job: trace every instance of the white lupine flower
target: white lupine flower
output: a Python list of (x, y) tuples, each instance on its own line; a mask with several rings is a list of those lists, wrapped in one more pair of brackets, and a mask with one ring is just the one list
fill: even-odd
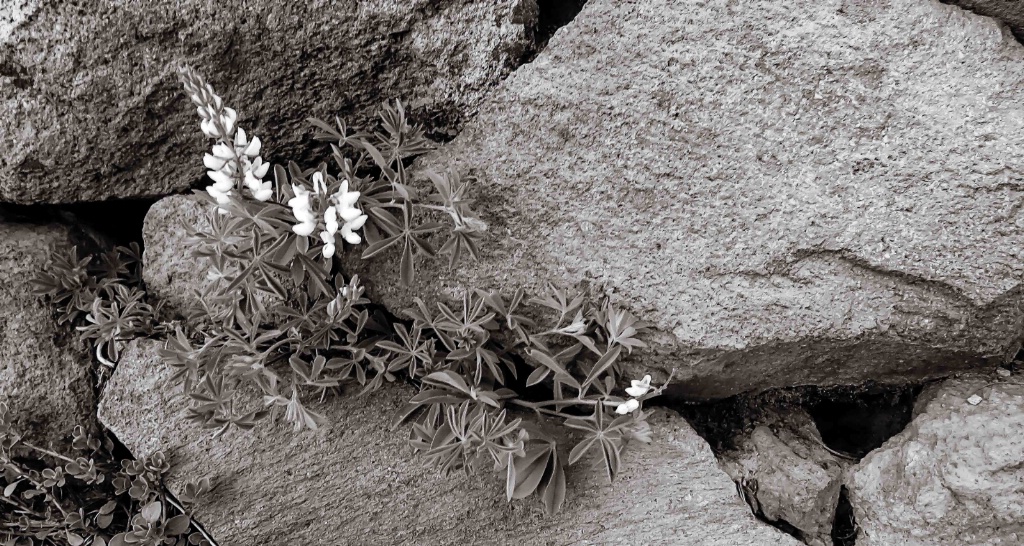
[(323, 231), (320, 235), (322, 240), (324, 243), (323, 252), (323, 256), (328, 259), (332, 258), (336, 251), (334, 235), (327, 231)]
[(310, 196), (308, 190), (300, 186), (292, 185), (293, 192), (296, 196), (289, 200), (288, 204), (299, 223), (293, 226), (292, 231), (301, 236), (310, 236), (316, 228), (317, 221), (310, 208)]
[(624, 390), (632, 397), (640, 397), (647, 393), (651, 388), (651, 376), (646, 374), (642, 380), (631, 380), (631, 387)]
[(235, 110), (231, 108), (224, 108), (221, 117), (221, 121), (225, 131), (225, 136), (231, 135), (235, 133), (235, 124), (237, 120), (237, 114)]
[(346, 179), (332, 198), (337, 205), (336, 214), (342, 218), (345, 222), (340, 231), (344, 239), (351, 244), (359, 244), (362, 238), (353, 231), (360, 229), (365, 223), (367, 218), (360, 209), (355, 207), (361, 192), (352, 191), (348, 191), (349, 185)]
[(620, 404), (615, 410), (617, 414), (624, 415), (633, 411), (637, 410), (639, 407), (639, 401), (635, 399), (631, 399), (627, 401)]
[(201, 130), (207, 137), (212, 138), (219, 138), (219, 133), (212, 118), (210, 119), (204, 119), (201, 123)]
[(214, 186), (221, 192), (226, 192), (230, 190), (234, 187), (234, 179), (222, 170), (216, 171), (208, 171), (208, 175), (214, 182)]
[(247, 145), (243, 151), (243, 153), (251, 158), (257, 158), (261, 149), (261, 140), (257, 137), (253, 137), (252, 141)]
[(267, 201), (272, 197), (274, 192), (271, 182), (263, 182), (258, 190), (253, 191), (253, 197), (258, 200), (263, 202)]
[(224, 167), (229, 160), (221, 158), (208, 153), (204, 155), (204, 165), (208, 169), (214, 171), (218, 171), (224, 168)]

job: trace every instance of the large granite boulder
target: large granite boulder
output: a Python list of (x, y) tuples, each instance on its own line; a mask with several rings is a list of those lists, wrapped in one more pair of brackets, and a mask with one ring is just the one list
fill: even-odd
[(183, 62), (195, 66), (238, 111), (244, 128), (265, 140), (265, 159), (299, 159), (313, 150), (307, 116), (340, 116), (364, 125), (381, 102), (397, 97), (407, 102), (416, 114), (441, 132), (457, 128), (490, 87), (519, 65), (532, 48), (538, 8), (534, 0), (475, 0), (265, 1), (149, 0), (142, 2), (39, 0), (1, 0), (0, 7), (0, 149), (0, 201), (23, 203), (59, 203), (163, 195), (189, 188), (203, 173), (201, 158), (208, 141), (199, 133), (196, 110), (181, 90), (176, 70)]
[(572, 288), (586, 282), (599, 283), (655, 330), (631, 375), (678, 368), (679, 394), (707, 398), (772, 387), (909, 381), (945, 375), (1011, 353), (1022, 330), (1020, 279), (1024, 244), (1024, 49), (994, 21), (939, 2), (916, 0), (880, 2), (726, 0), (703, 2), (591, 0), (573, 22), (559, 30), (538, 58), (507, 78), (464, 131), (421, 167), (454, 168), (479, 180), (474, 192), (480, 217), (489, 225), (481, 262), (448, 269), (446, 260), (424, 261), (413, 287), (399, 286), (397, 259), (348, 264), (371, 284), (367, 295), (396, 311), (410, 306), (414, 295), (431, 302), (456, 297), (467, 287), (540, 293), (548, 282)]
[(61, 447), (76, 425), (83, 425), (88, 429), (96, 426), (95, 407), (90, 356), (82, 344), (67, 331), (57, 327), (53, 308), (32, 293), (30, 281), (46, 264), (51, 251), (68, 255), (72, 243), (68, 228), (52, 224), (37, 225), (5, 223), (0, 218), (0, 402), (6, 402), (14, 419), (15, 428), (30, 440), (44, 445), (50, 443)]
[(799, 533), (802, 540), (810, 546), (831, 546), (833, 522), (839, 500), (844, 467), (848, 462), (838, 457), (826, 448), (811, 416), (800, 408), (783, 411), (770, 411), (750, 429), (735, 439), (736, 447), (719, 454), (720, 465), (740, 487), (752, 507), (767, 520), (788, 525)]
[(920, 412), (906, 429), (866, 457), (847, 474), (846, 483), (859, 530), (857, 546), (888, 546), (896, 544), (911, 546), (999, 546), (1024, 543), (1024, 382), (1018, 376), (1004, 380), (981, 377), (948, 380), (939, 387), (926, 393), (929, 399), (922, 402)]
[(178, 492), (185, 482), (210, 475), (217, 488), (198, 508), (197, 518), (223, 546), (257, 544), (364, 545), (421, 544), (649, 544), (746, 546), (799, 545), (798, 541), (753, 518), (728, 477), (718, 467), (708, 445), (675, 412), (659, 411), (650, 418), (655, 437), (651, 445), (635, 446), (623, 457), (621, 474), (611, 486), (596, 471), (580, 469), (570, 473), (566, 504), (558, 515), (546, 518), (536, 497), (506, 504), (501, 476), (495, 474), (439, 476), (437, 469), (414, 456), (407, 445), (405, 428), (392, 432), (386, 430), (393, 415), (412, 395), (408, 388), (390, 386), (366, 397), (347, 395), (316, 406), (333, 423), (325, 428), (296, 434), (288, 427), (266, 424), (246, 433), (234, 431), (216, 439), (181, 414), (186, 402), (178, 386), (170, 381), (171, 370), (161, 362), (156, 341), (136, 340), (126, 350), (100, 401), (99, 419), (138, 457), (163, 449), (171, 462), (170, 489)]

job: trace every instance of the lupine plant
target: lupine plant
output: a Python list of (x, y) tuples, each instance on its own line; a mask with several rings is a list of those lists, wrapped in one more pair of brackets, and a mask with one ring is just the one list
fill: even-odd
[(142, 279), (141, 274), (142, 260), (140, 248), (136, 242), (126, 247), (120, 246), (97, 255), (81, 255), (77, 247), (72, 247), (69, 255), (53, 252), (49, 263), (30, 281), (36, 296), (47, 296), (56, 308), (58, 325), (73, 325), (94, 348), (97, 360), (106, 366), (108, 371), (114, 367), (123, 344), (137, 337), (155, 333), (161, 329), (156, 320), (157, 310), (145, 301), (145, 294), (141, 289)]
[[(357, 253), (363, 259), (394, 255), (403, 285), (412, 284), (418, 258), (446, 255), (451, 267), (464, 255), (477, 259), (487, 225), (472, 211), (472, 181), (453, 172), (427, 173), (424, 183), (414, 180), (408, 162), (433, 148), (420, 129), (410, 124), (400, 101), (381, 107), (379, 129), (370, 133), (352, 132), (343, 121), (312, 120), (315, 141), (330, 143), (330, 162), (305, 169), (293, 162), (272, 166), (261, 158), (262, 142), (238, 126), (238, 116), (196, 72), (184, 67), (181, 79), (201, 118), (201, 131), (213, 141), (204, 162), (213, 183), (199, 196), (210, 204), (209, 230), (190, 229), (196, 256), (208, 262), (210, 283), (196, 293), (202, 306), (169, 338), (162, 354), (190, 398), (189, 417), (220, 434), (234, 428), (249, 429), (263, 419), (282, 419), (298, 430), (319, 428), (326, 420), (307, 403), (354, 383), (366, 394), (400, 378), (418, 386), (418, 392), (394, 419), (394, 428), (412, 417), (410, 444), (447, 472), (488, 466), (505, 473), (507, 499), (539, 493), (549, 513), (557, 512), (565, 497), (565, 466), (585, 460), (596, 460), (610, 480), (618, 473), (622, 452), (629, 441), (651, 441), (642, 402), (660, 393), (649, 376), (633, 381), (623, 396), (617, 392), (624, 357), (645, 343), (638, 339), (647, 326), (605, 297), (588, 297), (552, 287), (548, 293), (530, 299), (521, 289), (508, 298), (492, 291), (467, 290), (458, 307), (439, 302), (433, 309), (421, 300), (396, 318), (369, 303), (358, 278), (340, 271), (342, 253)], [(237, 393), (255, 386), (263, 402), (254, 408)]]
[(0, 546), (64, 545), (79, 546), (210, 546), (212, 540), (192, 524), (190, 507), (212, 487), (206, 478), (187, 484), (178, 502), (166, 494), (162, 479), (170, 467), (160, 451), (139, 460), (124, 459), (115, 465), (114, 444), (107, 438), (92, 437), (81, 426), (75, 427), (72, 438), (72, 454), (61, 453), (26, 441), (14, 426), (6, 405), (0, 402)]

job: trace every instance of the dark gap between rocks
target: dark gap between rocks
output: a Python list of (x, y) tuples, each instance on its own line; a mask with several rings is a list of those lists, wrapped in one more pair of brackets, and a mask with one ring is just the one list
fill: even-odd
[(837, 509), (834, 519), (831, 535), (833, 546), (855, 546), (857, 535), (857, 527), (852, 506), (849, 499), (849, 494), (846, 487), (841, 486)]
[[(661, 406), (678, 411), (709, 444), (716, 455), (738, 448), (737, 441), (775, 410), (804, 409), (814, 421), (826, 448), (852, 461), (857, 461), (909, 425), (915, 400), (922, 388), (919, 384), (898, 386), (866, 384), (857, 386), (817, 387), (809, 386), (770, 390), (759, 393), (747, 393), (716, 401), (694, 402), (671, 396), (649, 400), (648, 406)], [(844, 487), (835, 514), (832, 533), (833, 544), (837, 546), (853, 546), (856, 538), (856, 524), (851, 506)], [(803, 541), (801, 533), (785, 521), (771, 521), (752, 507), (755, 517)]]
[(536, 0), (539, 10), (534, 49), (524, 58), (523, 65), (531, 62), (547, 45), (550, 39), (558, 29), (570, 23), (583, 8), (588, 0)]
[(826, 398), (804, 407), (814, 420), (824, 443), (831, 449), (854, 456), (859, 459), (881, 446), (884, 442), (905, 428), (911, 419), (914, 402), (921, 389), (917, 387), (895, 389), (873, 386), (852, 397)]

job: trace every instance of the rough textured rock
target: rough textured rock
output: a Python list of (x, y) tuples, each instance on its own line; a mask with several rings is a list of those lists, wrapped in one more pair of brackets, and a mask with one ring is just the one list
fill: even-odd
[(886, 546), (897, 544), (912, 546), (980, 546), (1021, 544), (1024, 540), (1024, 382), (1016, 376), (1005, 381), (983, 377), (949, 380), (931, 392), (920, 413), (904, 431), (870, 454), (847, 474), (847, 486), (860, 532), (857, 539), (858, 546)]
[(143, 276), (148, 294), (161, 300), (172, 310), (183, 313), (199, 303), (193, 291), (202, 290), (212, 282), (207, 277), (208, 268), (202, 262), (191, 257), (186, 225), (201, 230), (209, 229), (207, 206), (193, 196), (171, 196), (162, 199), (153, 204), (146, 215), (143, 232), (145, 246)]
[(812, 418), (800, 409), (783, 412), (775, 412), (737, 440), (737, 449), (722, 453), (719, 458), (721, 466), (743, 489), (751, 506), (769, 521), (786, 523), (799, 531), (804, 542), (812, 546), (832, 545), (831, 533), (842, 482), (844, 463), (825, 448)]
[(535, 0), (477, 0), (265, 1), (158, 0), (142, 2), (111, 2), (107, 0), (4, 0), (0, 16), (0, 143), (0, 202), (53, 203), (164, 195), (187, 188), (202, 175), (201, 154), (208, 141), (198, 132), (198, 117), (177, 83), (176, 66), (186, 62), (199, 70), (240, 114), (242, 126), (264, 139), (266, 159), (298, 158), (312, 150), (307, 116), (341, 116), (364, 123), (382, 101), (399, 97), (440, 130), (456, 128), (491, 86), (518, 65), (531, 48), (537, 13)]
[(55, 225), (8, 224), (0, 221), (0, 401), (6, 402), (15, 418), (16, 428), (33, 441), (58, 445), (79, 424), (89, 427), (95, 423), (95, 406), (89, 356), (79, 345), (58, 332), (51, 307), (32, 294), (29, 282), (33, 275), (45, 265), (51, 248), (66, 254), (70, 250), (71, 240), (68, 229)]
[(981, 15), (991, 17), (1006, 23), (1019, 40), (1024, 39), (1024, 4), (1018, 0), (940, 0), (946, 3), (953, 4)]
[(490, 226), (481, 263), (449, 269), (442, 259), (423, 266), (413, 287), (400, 289), (394, 259), (349, 266), (374, 284), (368, 296), (395, 309), (409, 307), (413, 295), (436, 301), (460, 294), (466, 287), (540, 290), (549, 282), (570, 287), (587, 281), (602, 284), (643, 320), (653, 323), (652, 348), (637, 359), (645, 369), (679, 369), (680, 394), (713, 397), (776, 386), (896, 382), (943, 375), (1011, 352), (1021, 331), (1020, 284), (1024, 187), (1024, 47), (1007, 37), (997, 22), (939, 2), (911, 0), (881, 2), (720, 0), (698, 3), (590, 1), (571, 24), (559, 30), (539, 57), (507, 78), (458, 138), (421, 166), (454, 169), (477, 178), (478, 213)]
[(180, 411), (185, 403), (177, 388), (168, 382), (169, 371), (160, 361), (153, 341), (135, 341), (127, 350), (100, 403), (99, 417), (138, 457), (160, 449), (170, 454), (172, 491), (185, 480), (211, 474), (217, 489), (199, 508), (198, 518), (222, 545), (302, 543), (316, 545), (355, 544), (569, 544), (778, 545), (797, 546), (800, 542), (756, 520), (738, 498), (733, 484), (718, 468), (707, 444), (677, 415), (661, 412), (653, 416), (654, 443), (632, 451), (623, 459), (623, 471), (611, 487), (600, 481), (596, 472), (579, 471), (569, 474), (570, 485), (563, 514), (547, 518), (535, 498), (506, 504), (500, 476), (486, 473), (469, 480), (459, 473), (445, 480), (407, 448), (404, 430), (387, 432), (388, 421), (410, 394), (405, 388), (391, 387), (366, 398), (344, 397), (317, 407), (328, 415), (333, 425), (319, 431), (296, 434), (286, 427), (260, 427), (249, 433), (232, 432), (218, 439), (185, 420)]

